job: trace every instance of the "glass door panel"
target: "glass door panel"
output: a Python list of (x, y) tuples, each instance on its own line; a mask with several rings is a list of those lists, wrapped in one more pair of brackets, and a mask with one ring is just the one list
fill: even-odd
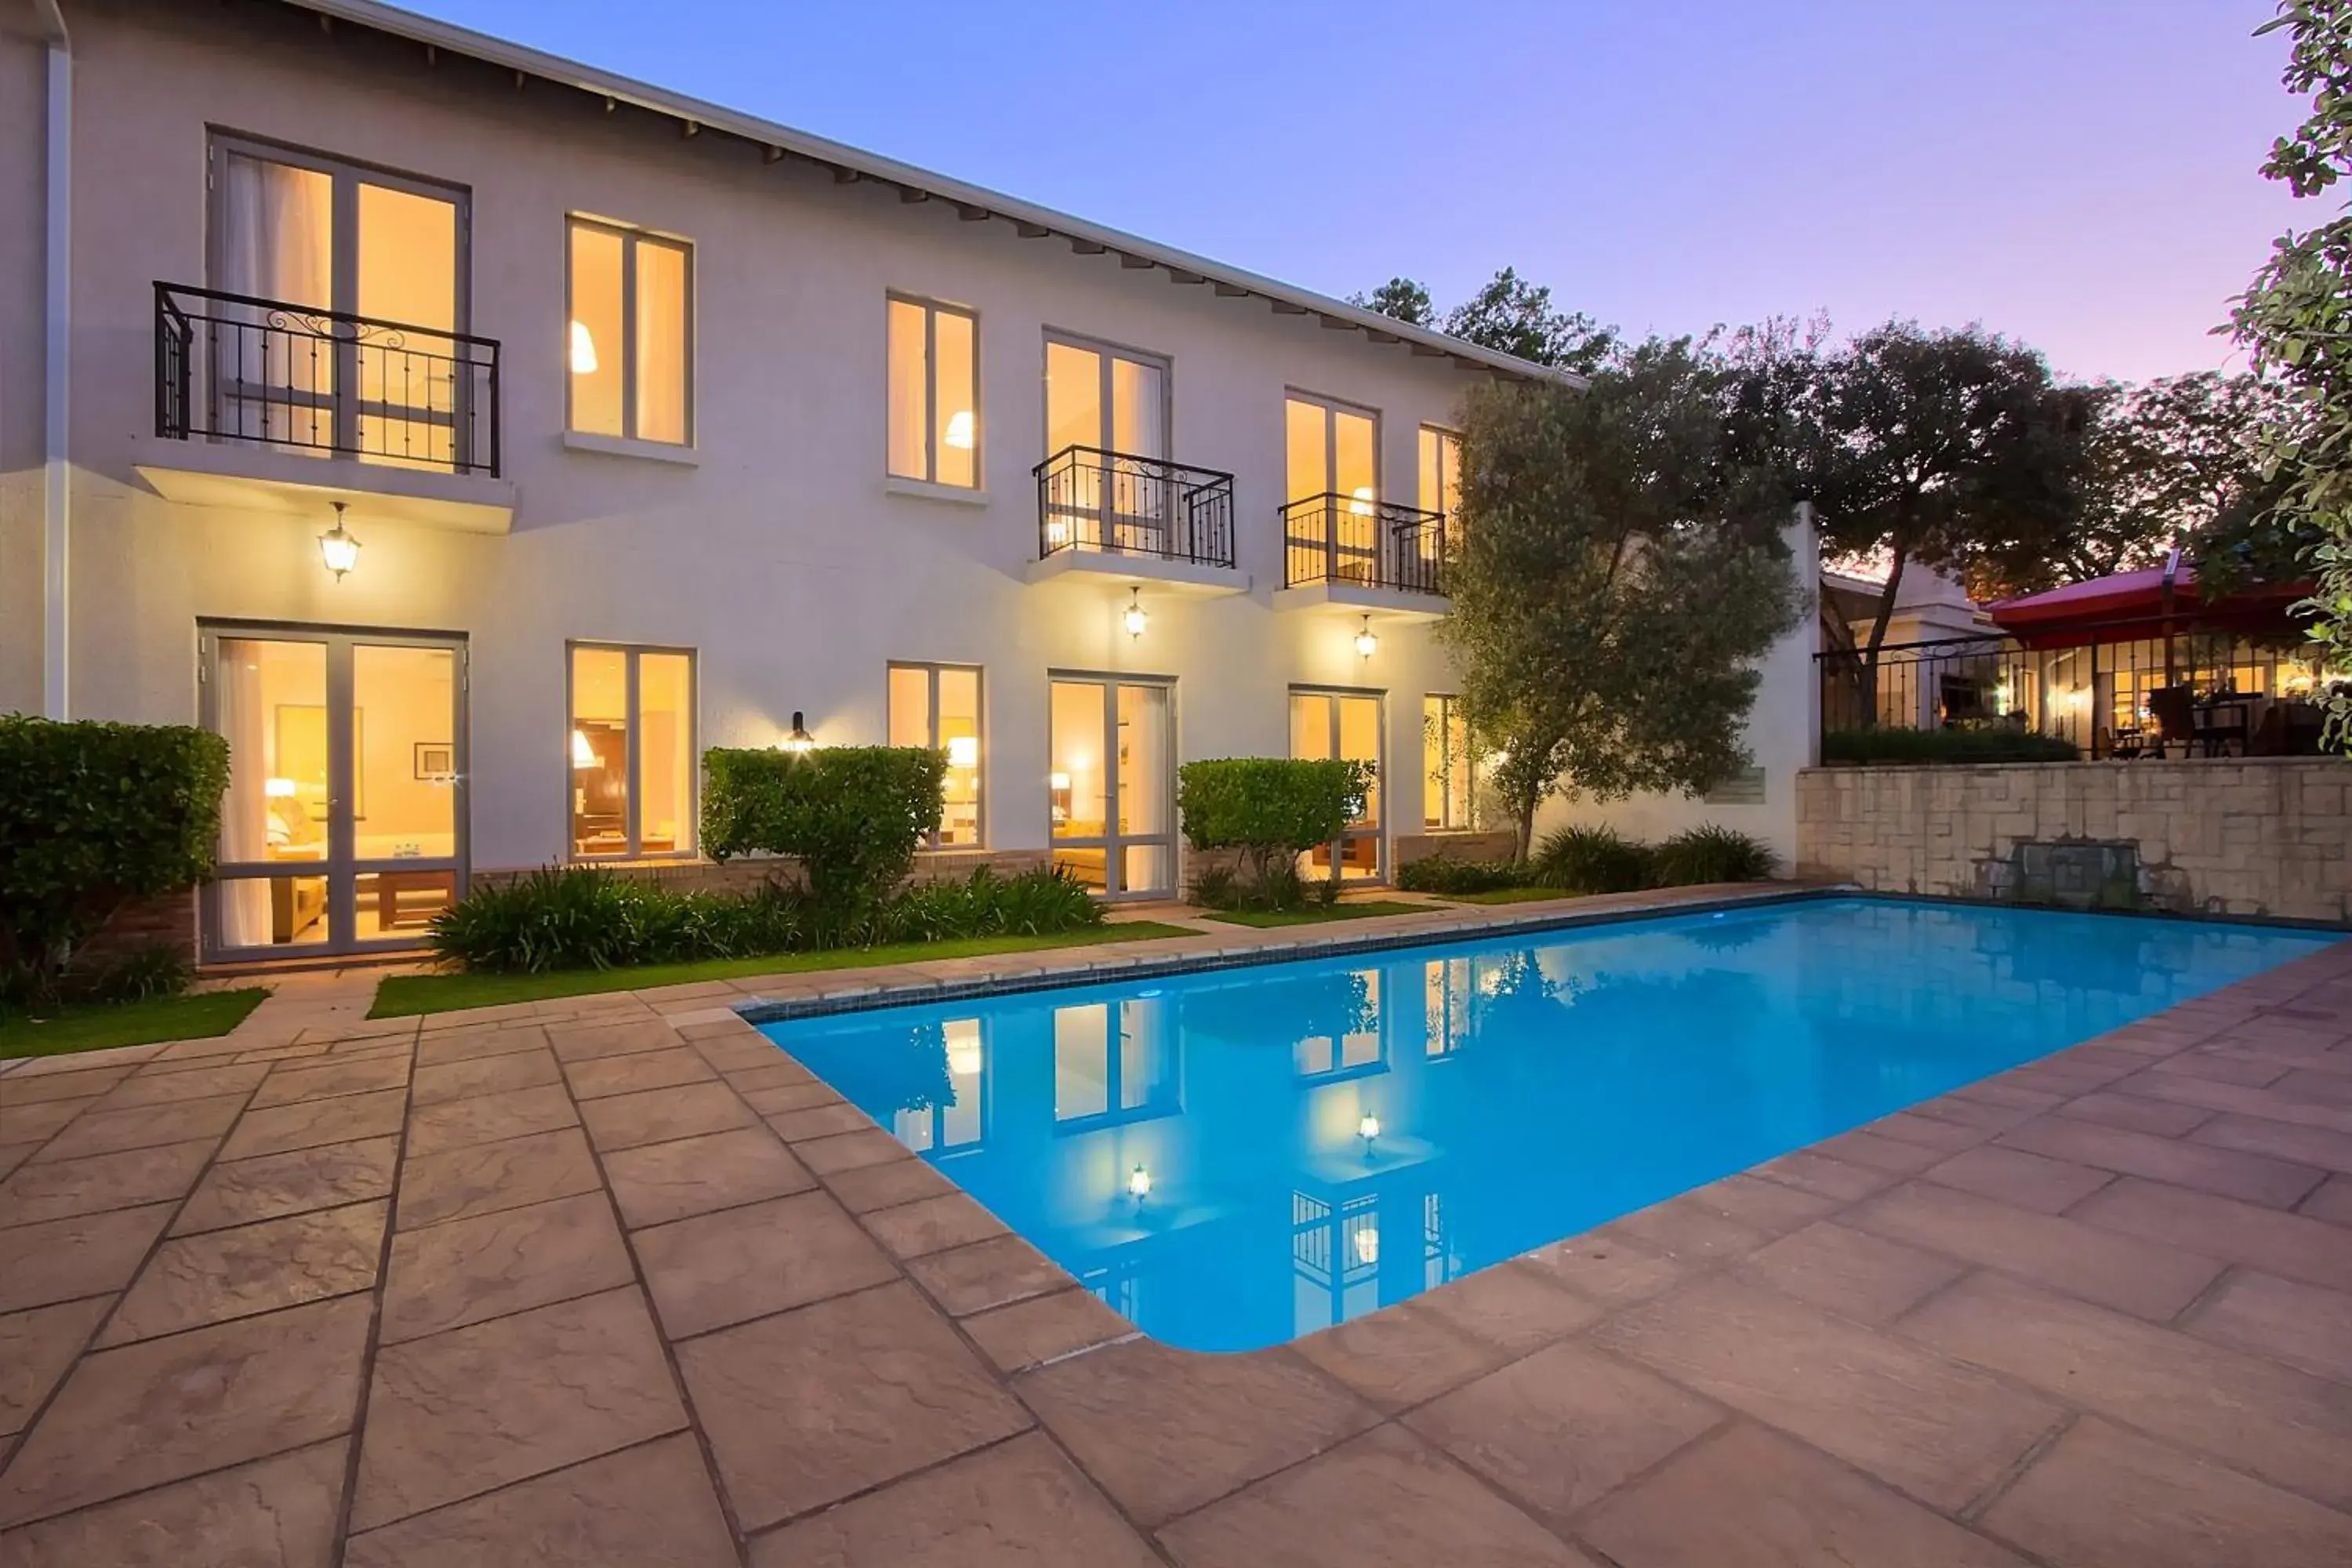
[(330, 773), (327, 732), (328, 648), (324, 642), (236, 636), (216, 640), (208, 678), (215, 729), (230, 744), (230, 782), (223, 802), (219, 854), (221, 876), (214, 889), (212, 931), (224, 945), (257, 950), (323, 944), (330, 935), (324, 875), (269, 875), (267, 867), (287, 861), (324, 863), (330, 853)]
[[(321, 311), (333, 309), (333, 179), (328, 173), (232, 153), (224, 158), (215, 250), (216, 287), (231, 293)], [(206, 331), (215, 427), (241, 437), (316, 449), (332, 441), (337, 355), (315, 335), (282, 330), (268, 305), (225, 305), (221, 314), (236, 325)]]
[(1165, 684), (1058, 678), (1050, 684), (1049, 802), (1055, 863), (1095, 889), (1111, 895), (1161, 894), (1174, 888), (1171, 691)]
[(1286, 402), (1286, 500), (1292, 503), (1325, 494), (1331, 489), (1328, 434), (1328, 410), (1322, 405), (1292, 397)]
[(431, 862), (454, 862), (457, 853), (456, 721), (457, 712), (458, 657), (450, 647), (362, 644), (352, 647), (351, 745), (354, 761), (351, 805), (354, 883), (353, 935), (359, 941), (422, 937), (433, 916), (454, 902), (458, 890), (454, 868), (433, 868)]
[(367, 461), (446, 468), (457, 458), (457, 390), (456, 342), (447, 334), (457, 329), (458, 219), (456, 203), (380, 184), (359, 183), (356, 191), (358, 240), (354, 285), (357, 313), (420, 331), (373, 331), (362, 333), (355, 345), (357, 446)]
[[(205, 634), (205, 720), (231, 746), (231, 784), (224, 801), (218, 879), (208, 897), (205, 942), (209, 956), (249, 956), (291, 946), (331, 952), (418, 941), (434, 915), (462, 892), (464, 863), (463, 649), (451, 642), (358, 640), (340, 634)], [(308, 864), (300, 874), (282, 869), (285, 861)]]
[(1291, 754), (1304, 760), (1348, 759), (1365, 763), (1371, 779), (1362, 811), (1334, 843), (1313, 849), (1301, 858), (1301, 876), (1328, 879), (1336, 868), (1342, 880), (1374, 880), (1381, 874), (1381, 699), (1376, 694), (1314, 692), (1294, 692), (1291, 697)]

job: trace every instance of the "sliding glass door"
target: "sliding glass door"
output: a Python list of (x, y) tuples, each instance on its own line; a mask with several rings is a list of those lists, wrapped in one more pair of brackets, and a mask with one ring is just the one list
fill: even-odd
[(1167, 896), (1175, 887), (1173, 785), (1172, 684), (1160, 680), (1055, 676), (1050, 682), (1049, 798), (1054, 863), (1100, 892), (1112, 897)]
[(231, 777), (223, 804), (218, 879), (208, 889), (203, 940), (207, 959), (236, 959), (293, 953), (333, 953), (419, 945), (434, 915), (463, 894), (466, 873), (464, 644), (457, 640), (396, 634), (221, 626), (204, 628), (201, 647), (204, 722), (229, 742)]
[(1377, 693), (1294, 689), (1290, 697), (1292, 755), (1301, 760), (1347, 759), (1365, 763), (1371, 779), (1361, 815), (1332, 843), (1308, 851), (1301, 859), (1301, 875), (1318, 880), (1336, 874), (1346, 881), (1377, 879), (1382, 873), (1381, 794), (1382, 698)]

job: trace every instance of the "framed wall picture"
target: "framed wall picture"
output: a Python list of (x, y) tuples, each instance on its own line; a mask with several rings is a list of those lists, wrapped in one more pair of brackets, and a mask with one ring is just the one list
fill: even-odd
[(454, 743), (420, 742), (414, 744), (414, 778), (424, 781), (443, 782), (455, 777)]

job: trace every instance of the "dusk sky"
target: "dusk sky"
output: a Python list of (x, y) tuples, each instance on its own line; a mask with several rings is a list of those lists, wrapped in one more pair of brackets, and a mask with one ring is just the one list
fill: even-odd
[(2227, 342), (2208, 335), (2282, 228), (2327, 216), (2259, 178), (2268, 143), (2300, 117), (2278, 85), (2284, 40), (2252, 37), (2271, 0), (1469, 0), (1437, 5), (1372, 0), (1202, 0), (1149, 5), (1032, 0), (877, 0), (815, 5), (758, 0), (410, 0), (420, 10), (1337, 295), (1368, 289), (1398, 271), (1422, 279), (1448, 305), (1507, 263), (1554, 289), (1556, 300), (1640, 333), (1825, 310), (1842, 333), (1900, 314), (1934, 326), (1978, 321), (2040, 347), (2063, 374), (2134, 379), (2236, 363)]

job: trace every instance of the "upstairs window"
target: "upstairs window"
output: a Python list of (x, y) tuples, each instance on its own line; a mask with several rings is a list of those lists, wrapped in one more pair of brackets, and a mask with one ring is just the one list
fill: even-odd
[(975, 489), (981, 483), (976, 317), (969, 312), (944, 305), (892, 296), (887, 304), (888, 474), (895, 478)]
[(690, 440), (691, 248), (682, 241), (575, 216), (569, 220), (568, 310), (566, 348), (570, 430), (581, 434), (683, 446)]
[(1419, 433), (1419, 505), (1421, 510), (1451, 519), (1459, 501), (1460, 470), (1460, 437), (1456, 433), (1437, 426), (1423, 426)]

